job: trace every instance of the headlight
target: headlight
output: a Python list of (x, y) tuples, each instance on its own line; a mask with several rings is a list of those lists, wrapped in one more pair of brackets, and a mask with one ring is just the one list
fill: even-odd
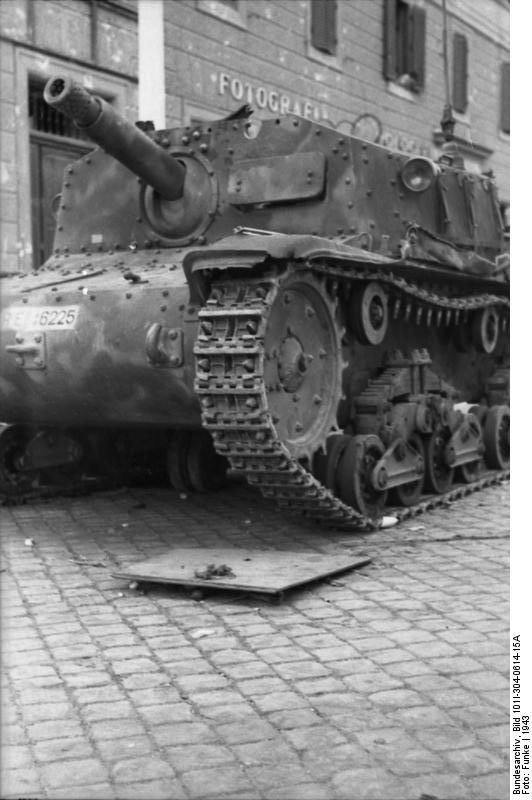
[(433, 183), (438, 172), (438, 168), (436, 164), (429, 159), (422, 157), (415, 157), (408, 160), (403, 167), (401, 173), (401, 179), (406, 188), (414, 192), (422, 192), (427, 190)]

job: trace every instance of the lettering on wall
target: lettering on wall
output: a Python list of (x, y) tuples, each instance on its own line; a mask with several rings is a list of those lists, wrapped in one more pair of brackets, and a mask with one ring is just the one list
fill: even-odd
[(331, 118), (326, 107), (313, 103), (308, 100), (295, 97), (290, 93), (273, 90), (221, 71), (217, 76), (217, 86), (219, 95), (228, 95), (238, 102), (246, 103), (259, 109), (267, 110), (275, 114), (282, 115), (290, 113), (307, 118), (328, 126), (340, 132), (353, 135), (398, 151), (431, 157), (431, 149), (429, 145), (413, 137), (386, 130), (377, 116), (369, 113), (362, 114), (353, 119), (341, 119), (336, 121)]
[(309, 101), (296, 98), (290, 94), (267, 89), (261, 85), (256, 85), (240, 78), (231, 76), (221, 71), (218, 76), (218, 93), (222, 95), (229, 94), (234, 100), (247, 103), (260, 109), (267, 109), (273, 113), (282, 115), (292, 113), (316, 121), (323, 121), (326, 115), (324, 109)]

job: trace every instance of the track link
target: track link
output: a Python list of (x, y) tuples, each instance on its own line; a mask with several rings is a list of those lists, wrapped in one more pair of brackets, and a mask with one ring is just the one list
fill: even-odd
[[(269, 409), (267, 388), (264, 379), (264, 365), (267, 355), (264, 349), (264, 337), (271, 308), (277, 296), (285, 271), (245, 280), (224, 277), (214, 281), (209, 298), (199, 313), (199, 333), (194, 349), (196, 360), (195, 390), (200, 399), (203, 425), (212, 435), (216, 452), (226, 457), (234, 470), (244, 475), (248, 482), (287, 511), (298, 513), (337, 527), (364, 530), (376, 528), (381, 521), (366, 516), (343, 502), (322, 485), (298, 460), (294, 459), (276, 431), (276, 420)], [(448, 312), (446, 321), (458, 322), (461, 314), (496, 303), (506, 306), (506, 299), (488, 294), (457, 298), (442, 297), (388, 275), (386, 280), (393, 288), (399, 302), (410, 303), (414, 296), (426, 313)], [(422, 498), (421, 502), (409, 508), (393, 509), (399, 519), (409, 518), (430, 508), (446, 504), (508, 477), (508, 472), (490, 472), (473, 483), (455, 488), (445, 494)], [(383, 275), (368, 273), (364, 278), (382, 279)]]

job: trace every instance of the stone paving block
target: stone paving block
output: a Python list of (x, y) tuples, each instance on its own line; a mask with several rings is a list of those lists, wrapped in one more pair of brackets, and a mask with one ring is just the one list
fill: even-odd
[(235, 760), (235, 756), (231, 750), (223, 744), (215, 743), (207, 743), (205, 744), (194, 744), (180, 745), (172, 747), (166, 747), (164, 752), (169, 761), (175, 768), (179, 774), (198, 769), (206, 769), (230, 762)]
[(493, 752), (489, 752), (489, 757), (486, 757), (486, 750), (478, 747), (471, 747), (465, 749), (455, 750), (447, 752), (443, 756), (448, 764), (462, 776), (467, 777), (474, 777), (505, 768), (504, 760), (497, 754)]
[(237, 704), (243, 701), (242, 694), (230, 688), (228, 689), (224, 689), (201, 692), (190, 692), (189, 697), (192, 702), (200, 706), (205, 706), (210, 707), (218, 705), (229, 705), (234, 703)]
[(273, 739), (265, 739), (261, 741), (235, 745), (231, 748), (240, 762), (247, 766), (252, 766), (258, 764), (280, 764), (287, 761), (292, 761), (296, 759), (296, 751), (278, 735)]
[(188, 796), (194, 798), (205, 798), (218, 796), (252, 798), (256, 797), (256, 791), (252, 783), (237, 764), (220, 766), (213, 769), (207, 769), (191, 770), (183, 773), (180, 777), (186, 789)]
[(144, 726), (137, 720), (129, 718), (125, 719), (107, 720), (91, 724), (91, 732), (93, 740), (97, 743), (103, 740), (121, 738), (128, 736), (142, 735), (146, 732)]
[(332, 777), (332, 785), (335, 793), (335, 797), (347, 800), (357, 797), (357, 800), (382, 800), (391, 796), (396, 800), (411, 800), (411, 796), (409, 795), (405, 786), (399, 779), (385, 770), (368, 767), (354, 767), (339, 772)]
[(28, 745), (2, 744), (1, 755), (1, 766), (3, 770), (25, 769), (32, 766), (32, 754)]
[(234, 665), (225, 665), (223, 668), (223, 673), (234, 680), (257, 678), (267, 676), (275, 676), (273, 668), (269, 665), (258, 660), (256, 661), (250, 661)]
[(306, 700), (294, 691), (286, 690), (287, 691), (269, 693), (264, 695), (260, 695), (255, 698), (255, 705), (260, 711), (267, 712), (291, 709), (300, 708), (306, 705)]
[(167, 676), (165, 676), (165, 683), (142, 689), (132, 689), (128, 691), (128, 696), (132, 703), (138, 707), (172, 703), (179, 704), (183, 702), (182, 693), (176, 686), (169, 684)]
[(175, 777), (175, 772), (166, 760), (156, 755), (151, 755), (147, 756), (141, 756), (120, 760), (114, 763), (110, 769), (111, 778), (116, 784), (131, 783), (148, 780), (155, 780)]
[(86, 723), (90, 723), (103, 720), (120, 719), (126, 719), (133, 718), (135, 713), (133, 705), (125, 699), (120, 701), (101, 703), (94, 703), (83, 706), (80, 712), (81, 716)]
[(411, 708), (396, 708), (392, 710), (386, 709), (386, 715), (390, 721), (390, 724), (400, 724), (405, 726), (409, 729), (416, 728), (431, 728), (440, 725), (453, 725), (453, 719), (450, 714), (443, 711), (434, 706), (426, 705), (418, 705)]
[(290, 784), (280, 787), (276, 787), (268, 790), (268, 800), (323, 800), (324, 797), (332, 797), (332, 790), (325, 788), (323, 783), (306, 783), (295, 784), (297, 785)]
[(316, 727), (305, 727), (286, 731), (286, 737), (297, 751), (312, 750), (316, 750), (325, 746), (328, 748), (334, 745), (347, 743), (347, 737), (335, 728), (327, 724), (323, 724)]
[[(62, 703), (49, 703), (33, 704), (29, 706), (23, 706), (22, 710), (22, 714), (24, 721), (27, 725), (31, 725), (37, 722), (43, 722), (55, 719), (59, 720), (76, 719), (76, 714), (69, 701)], [(7, 722), (5, 715), (4, 716), (4, 721)]]
[(286, 787), (297, 783), (310, 782), (314, 779), (305, 767), (297, 760), (292, 760), (288, 761), (278, 762), (273, 770), (271, 764), (245, 765), (245, 772), (249, 779), (265, 794), (261, 795), (267, 797), (271, 787)]
[(82, 785), (89, 785), (95, 783), (104, 782), (108, 779), (108, 775), (107, 771), (100, 761), (94, 758), (88, 758), (86, 759), (80, 759), (70, 760), (63, 762), (59, 761), (41, 766), (39, 770), (42, 781), (45, 786), (50, 791), (63, 787), (74, 787)]
[(145, 735), (134, 735), (121, 738), (100, 740), (98, 743), (98, 750), (101, 757), (104, 761), (112, 762), (127, 759), (135, 758), (138, 756), (145, 756), (150, 754), (154, 748), (152, 741)]
[(71, 718), (63, 718), (41, 722), (29, 725), (27, 729), (30, 737), (34, 742), (38, 742), (42, 740), (70, 737), (82, 737), (84, 732), (80, 723), (77, 719)]
[[(404, 779), (404, 784), (411, 797), (419, 798), (424, 796), (422, 795), (434, 796), (434, 792), (438, 792), (437, 797), (443, 797), (447, 800), (469, 800), (472, 796), (463, 779), (455, 775), (450, 775), (446, 772), (428, 773), (415, 777), (411, 776)], [(484, 795), (482, 800), (489, 800), (490, 795)]]
[(48, 739), (38, 742), (34, 746), (35, 759), (40, 762), (47, 763), (71, 758), (76, 759), (83, 759), (94, 755), (94, 750), (92, 746), (86, 739), (87, 738), (70, 738)]
[(474, 800), (507, 800), (509, 789), (509, 776), (506, 770), (483, 775), (479, 775), (465, 781), (466, 789), (466, 794), (460, 796), (460, 799), (465, 796)]
[(8, 798), (17, 798), (17, 800), (21, 798), (42, 797), (40, 781), (36, 769), (24, 767), (20, 769), (3, 769), (0, 773), (0, 788), (3, 800), (8, 800)]
[(329, 676), (331, 672), (330, 668), (312, 661), (307, 661), (296, 660), (273, 664), (275, 670), (283, 679), (288, 681), (294, 679), (311, 678), (325, 676)]
[[(168, 746), (209, 743), (220, 737), (207, 725), (203, 722), (195, 721), (190, 722), (166, 724), (158, 725), (151, 730), (151, 734), (153, 738), (159, 746)], [(244, 720), (234, 724), (240, 728), (244, 727), (248, 723)], [(254, 718), (253, 723), (258, 724), (260, 720)]]
[(170, 703), (158, 705), (143, 706), (138, 708), (138, 712), (143, 718), (148, 725), (155, 725), (173, 722), (182, 722), (192, 719), (192, 709), (184, 702), (179, 703)]
[(322, 723), (323, 719), (312, 708), (294, 708), (270, 713), (268, 718), (277, 729), (282, 730), (298, 729), (305, 726), (318, 725)]
[(251, 718), (253, 719), (243, 720), (236, 723), (220, 724), (216, 725), (216, 732), (218, 737), (230, 745), (260, 741), (268, 739), (274, 739), (277, 735), (277, 730), (265, 720)]

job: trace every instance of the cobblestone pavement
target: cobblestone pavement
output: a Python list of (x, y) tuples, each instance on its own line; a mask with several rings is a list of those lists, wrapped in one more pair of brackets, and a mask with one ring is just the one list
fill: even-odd
[[(5, 665), (2, 689), (2, 798), (260, 798), (288, 800), (322, 798), (417, 800), (424, 794), (441, 799), (491, 800), (509, 797), (508, 738), (508, 564), (509, 486), (504, 484), (386, 530), (364, 535), (320, 530), (311, 523), (289, 520), (250, 490), (238, 485), (223, 493), (183, 498), (165, 489), (136, 489), (2, 509), (2, 652)], [(199, 602), (177, 587), (153, 585), (143, 594), (111, 575), (116, 566), (161, 553), (178, 544), (195, 547), (205, 543), (371, 556), (371, 565), (287, 594), (281, 605), (256, 596), (210, 592)]]

